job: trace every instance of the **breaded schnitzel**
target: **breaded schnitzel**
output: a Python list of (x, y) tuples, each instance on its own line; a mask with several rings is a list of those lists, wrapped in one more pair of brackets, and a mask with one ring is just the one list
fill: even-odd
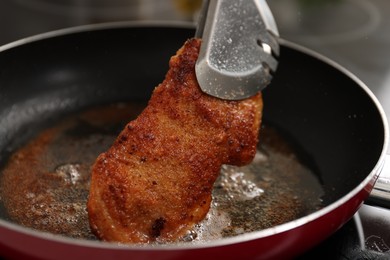
[(172, 242), (181, 238), (186, 232), (205, 217), (210, 207), (213, 185), (219, 174), (222, 164), (242, 165), (250, 163), (255, 155), (262, 112), (262, 99), (260, 93), (250, 98), (239, 101), (222, 100), (208, 95), (202, 92), (196, 80), (195, 66), (198, 56), (201, 40), (190, 38), (170, 61), (170, 68), (163, 82), (155, 89), (147, 106), (137, 119), (128, 123), (109, 150), (99, 156), (93, 166), (88, 206), (89, 221), (92, 231), (102, 240), (129, 243)]

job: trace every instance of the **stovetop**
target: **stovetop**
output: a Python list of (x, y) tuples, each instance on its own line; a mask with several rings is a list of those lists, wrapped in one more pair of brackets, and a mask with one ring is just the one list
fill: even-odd
[(345, 224), (342, 228), (318, 246), (309, 251), (297, 259), (299, 260), (320, 259), (333, 259), (337, 260), (358, 259), (365, 259), (369, 260), (374, 259), (390, 259), (390, 210), (375, 206), (367, 205), (363, 205), (350, 221)]
[[(381, 103), (389, 119), (390, 111), (390, 1), (386, 0), (270, 0), (268, 2), (277, 22), (281, 37), (312, 49), (335, 61), (350, 71), (363, 81), (372, 91)], [(98, 0), (94, 1), (76, 0), (2, 0), (0, 4), (0, 45), (32, 35), (53, 30), (74, 26), (95, 23), (128, 20), (161, 20), (194, 21), (201, 0)], [(298, 259), (390, 259), (390, 203), (370, 199), (346, 225), (324, 242)], [(384, 173), (390, 175), (390, 169)]]

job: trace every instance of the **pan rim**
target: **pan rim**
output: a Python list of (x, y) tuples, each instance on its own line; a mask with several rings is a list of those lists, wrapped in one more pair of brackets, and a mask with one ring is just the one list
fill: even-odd
[[(59, 243), (73, 245), (95, 248), (114, 250), (184, 250), (189, 250), (223, 246), (245, 242), (264, 238), (291, 230), (297, 228), (328, 214), (347, 202), (372, 183), (376, 181), (384, 164), (389, 140), (389, 132), (387, 119), (384, 111), (379, 101), (370, 89), (356, 76), (348, 70), (339, 64), (317, 52), (303, 46), (284, 39), (279, 39), (280, 44), (287, 47), (298, 51), (304, 54), (315, 58), (335, 68), (353, 80), (369, 97), (377, 109), (382, 120), (384, 133), (384, 140), (382, 150), (376, 164), (371, 171), (362, 182), (347, 194), (331, 204), (319, 210), (300, 218), (277, 226), (236, 236), (211, 241), (190, 243), (182, 243), (162, 245), (122, 245), (115, 243), (96, 241), (66, 237), (39, 231), (28, 228), (0, 219), (0, 227), (44, 240), (48, 240)], [(30, 43), (54, 37), (83, 32), (110, 29), (141, 27), (195, 29), (194, 23), (179, 22), (155, 21), (126, 21), (124, 22), (114, 22), (94, 24), (72, 27), (48, 32), (28, 37), (0, 46), (0, 52), (15, 48)]]

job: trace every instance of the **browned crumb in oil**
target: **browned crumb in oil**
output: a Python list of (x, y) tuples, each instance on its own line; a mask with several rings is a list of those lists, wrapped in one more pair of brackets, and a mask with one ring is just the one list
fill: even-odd
[[(135, 118), (146, 104), (132, 104), (118, 104), (100, 107), (76, 114), (59, 122), (53, 127), (43, 131), (27, 144), (14, 153), (0, 175), (0, 203), (5, 208), (10, 219), (21, 225), (42, 231), (71, 237), (87, 239), (96, 239), (90, 231), (86, 206), (89, 191), (90, 169), (97, 155), (108, 148), (129, 119)], [(185, 237), (183, 241), (202, 241), (237, 235), (246, 232), (259, 230), (288, 222), (316, 210), (320, 205), (322, 190), (317, 180), (311, 171), (298, 160), (294, 150), (273, 128), (267, 127), (261, 129), (259, 149), (252, 163), (244, 167), (224, 166), (213, 190), (213, 200), (209, 214), (200, 224)], [(156, 220), (154, 232), (158, 233), (165, 220)]]
[(89, 192), (90, 168), (97, 155), (109, 147), (120, 130), (129, 118), (134, 118), (143, 108), (144, 104), (117, 104), (86, 111), (63, 120), (51, 128), (43, 131), (27, 144), (12, 155), (7, 165), (2, 171), (0, 186), (1, 197), (8, 216), (11, 220), (24, 226), (46, 232), (78, 238), (95, 239), (89, 228), (86, 204)]

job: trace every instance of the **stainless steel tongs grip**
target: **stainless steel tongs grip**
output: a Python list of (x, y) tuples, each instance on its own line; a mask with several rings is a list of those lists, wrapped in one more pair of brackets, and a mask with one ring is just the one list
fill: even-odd
[(210, 0), (205, 2), (199, 21), (196, 37), (202, 38), (202, 43), (196, 67), (197, 79), (202, 90), (209, 94), (223, 99), (234, 100), (243, 99), (254, 95), (267, 86), (272, 78), (271, 73), (275, 71), (278, 63), (275, 57), (279, 55), (278, 32), (277, 27), (271, 12), (265, 0)]

